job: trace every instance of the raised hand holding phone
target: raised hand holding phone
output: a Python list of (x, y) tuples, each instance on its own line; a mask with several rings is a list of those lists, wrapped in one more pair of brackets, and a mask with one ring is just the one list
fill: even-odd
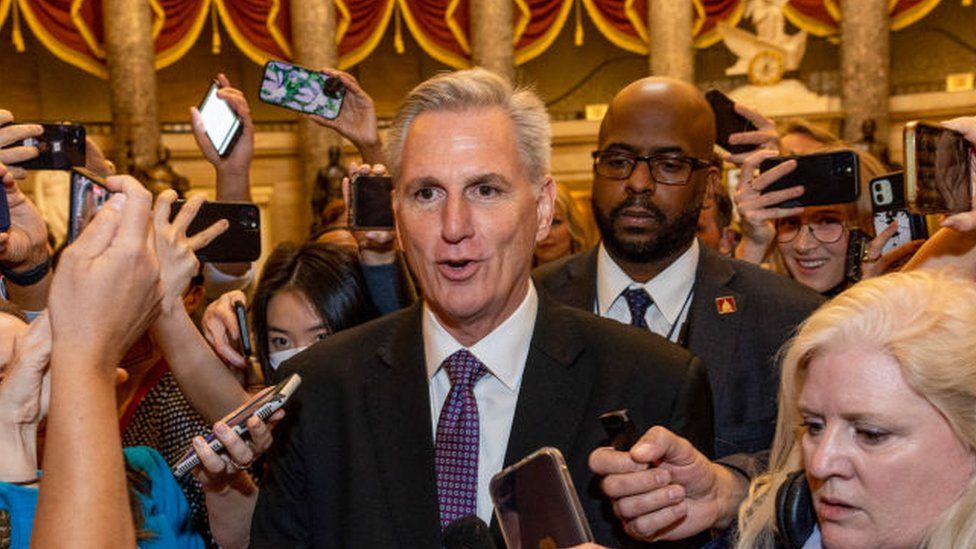
[[(386, 175), (386, 167), (382, 165), (359, 165), (352, 163), (350, 167), (350, 177), (343, 178), (342, 187), (344, 200), (346, 205), (350, 228), (359, 245), (361, 261), (367, 265), (375, 265), (390, 264), (395, 260), (396, 248), (391, 195), (392, 182)], [(385, 227), (373, 227), (368, 230), (360, 230), (356, 225), (357, 211), (367, 214), (366, 216), (375, 219), (384, 218)], [(359, 177), (368, 177), (360, 184), (381, 186), (380, 192), (372, 192), (378, 189), (354, 189), (350, 178), (354, 180)], [(358, 201), (354, 194), (358, 190), (361, 197), (365, 195), (370, 199)], [(357, 207), (353, 207), (354, 202)]]

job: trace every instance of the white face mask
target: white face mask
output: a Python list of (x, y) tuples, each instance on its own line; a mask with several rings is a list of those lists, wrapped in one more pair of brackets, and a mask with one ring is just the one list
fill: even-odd
[(295, 348), (269, 353), (269, 363), (272, 370), (276, 371), (281, 364), (308, 348), (308, 346)]

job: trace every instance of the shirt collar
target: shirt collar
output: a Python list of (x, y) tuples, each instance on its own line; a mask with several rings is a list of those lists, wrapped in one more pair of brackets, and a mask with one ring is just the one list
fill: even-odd
[[(490, 333), (467, 349), (486, 366), (489, 372), (509, 389), (515, 391), (524, 366), (524, 361), (514, 361), (512, 357), (526, 356), (533, 334), (538, 308), (538, 296), (533, 284), (530, 280), (527, 293), (519, 307), (503, 322)], [(429, 381), (439, 371), (444, 360), (457, 351), (465, 347), (460, 343), (444, 328), (428, 305), (423, 303), (422, 328), (427, 376)]]
[(599, 247), (597, 265), (597, 290), (598, 312), (600, 316), (606, 316), (611, 307), (618, 298), (622, 300), (621, 293), (628, 288), (644, 288), (650, 295), (658, 309), (669, 323), (673, 324), (677, 321), (688, 295), (693, 288), (700, 252), (698, 240), (694, 239), (690, 247), (664, 270), (643, 285), (631, 279), (610, 256), (602, 242)]

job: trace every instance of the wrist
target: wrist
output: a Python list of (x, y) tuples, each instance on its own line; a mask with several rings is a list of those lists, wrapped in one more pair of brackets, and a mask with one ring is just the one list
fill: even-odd
[(386, 164), (384, 159), (383, 142), (378, 135), (373, 138), (357, 144), (358, 149), (362, 158), (364, 164)]
[(249, 177), (249, 169), (240, 170), (226, 169), (218, 169), (216, 181), (216, 199), (220, 201), (251, 201)]
[(31, 482), (25, 482), (37, 477), (37, 461), (36, 442), (37, 424), (2, 424), (0, 428), (0, 482), (13, 483), (27, 485)]
[(737, 472), (720, 464), (713, 463), (716, 475), (716, 493), (717, 513), (712, 527), (716, 529), (725, 529), (737, 519), (738, 509), (748, 492), (749, 480)]

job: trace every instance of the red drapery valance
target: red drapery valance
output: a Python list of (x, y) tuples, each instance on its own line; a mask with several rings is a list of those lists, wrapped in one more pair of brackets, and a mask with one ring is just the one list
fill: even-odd
[[(198, 39), (209, 16), (213, 27), (211, 41), (215, 51), (219, 50), (223, 32), (251, 59), (260, 64), (272, 58), (291, 59), (289, 0), (131, 0), (147, 2), (151, 6), (157, 70), (180, 59)], [(468, 0), (331, 0), (335, 5), (340, 69), (355, 65), (373, 52), (393, 20), (395, 27), (395, 46), (402, 52), (402, 28), (403, 23), (427, 54), (457, 69), (470, 65)], [(576, 44), (583, 44), (582, 12), (587, 13), (601, 33), (619, 47), (637, 53), (647, 54), (647, 0), (509, 0), (514, 4), (513, 25), (516, 63), (521, 65), (545, 51), (562, 30), (574, 11)], [(14, 45), (23, 50), (21, 18), (44, 46), (63, 60), (100, 77), (107, 77), (102, 18), (102, 0), (0, 0), (0, 27), (12, 17)], [(839, 0), (788, 0), (783, 13), (795, 26), (819, 36), (838, 35), (840, 16)], [(722, 20), (736, 26), (743, 15), (746, 0), (693, 0), (695, 45), (701, 49), (719, 41), (716, 24)], [(941, 0), (891, 0), (890, 7), (892, 30), (902, 29), (927, 15)]]

